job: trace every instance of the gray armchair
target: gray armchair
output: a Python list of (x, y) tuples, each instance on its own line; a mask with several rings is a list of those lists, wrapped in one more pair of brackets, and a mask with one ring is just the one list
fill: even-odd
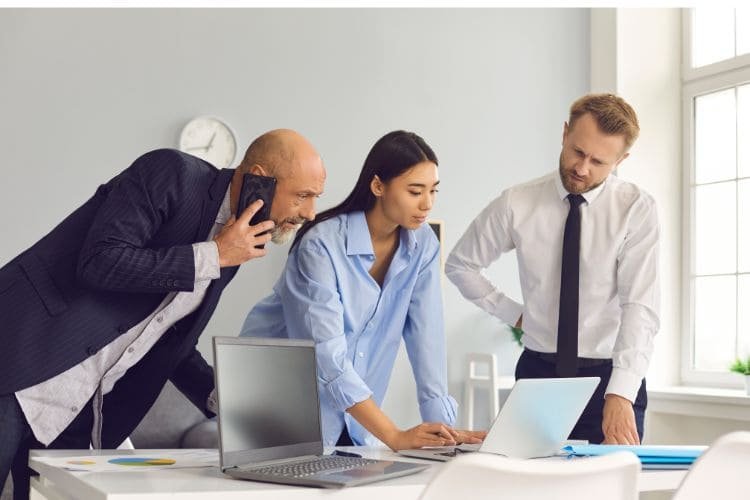
[(165, 386), (154, 404), (135, 430), (130, 436), (133, 446), (137, 449), (192, 448), (218, 448), (218, 427), (215, 419), (207, 419), (170, 381)]

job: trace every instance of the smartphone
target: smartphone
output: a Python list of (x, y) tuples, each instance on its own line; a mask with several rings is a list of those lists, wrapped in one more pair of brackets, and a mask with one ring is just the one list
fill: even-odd
[[(276, 179), (273, 177), (263, 176), (252, 174), (244, 174), (242, 185), (240, 191), (236, 215), (238, 218), (250, 204), (259, 199), (262, 199), (264, 203), (260, 210), (254, 214), (249, 223), (251, 226), (270, 219), (272, 202), (274, 197), (276, 185)], [(263, 248), (265, 245), (259, 245), (255, 248)]]

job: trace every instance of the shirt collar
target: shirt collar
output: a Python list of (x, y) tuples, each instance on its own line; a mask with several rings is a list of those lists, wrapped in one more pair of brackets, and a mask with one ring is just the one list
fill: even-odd
[[(607, 183), (607, 178), (605, 181), (594, 189), (587, 192), (581, 194), (586, 201), (588, 205), (591, 205), (595, 199), (599, 196)], [(559, 197), (563, 202), (570, 193), (564, 188), (561, 179), (558, 171), (553, 174), (555, 182), (555, 186)]]
[(374, 251), (372, 246), (372, 242), (366, 220), (364, 212), (360, 211), (347, 213), (346, 230), (346, 247), (347, 255), (356, 255), (365, 254), (374, 255)]
[(231, 218), (230, 197), (231, 182), (230, 185), (227, 189), (223, 200), (220, 206), (216, 216), (215, 223), (221, 224), (225, 224)]
[[(347, 214), (346, 243), (346, 249), (347, 255), (374, 255), (371, 238), (365, 215), (363, 211), (356, 211)], [(406, 249), (409, 255), (417, 248), (417, 239), (413, 231), (400, 228), (400, 247)]]

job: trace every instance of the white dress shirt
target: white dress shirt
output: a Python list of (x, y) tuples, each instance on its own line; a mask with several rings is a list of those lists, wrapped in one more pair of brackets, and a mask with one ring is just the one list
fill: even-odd
[(198, 308), (212, 280), (220, 277), (218, 248), (213, 238), (230, 217), (229, 192), (228, 188), (207, 241), (193, 244), (195, 275), (194, 289), (190, 292), (169, 292), (153, 312), (136, 325), (93, 355), (67, 370), (43, 382), (14, 393), (37, 441), (47, 446), (72, 422), (93, 395), (94, 427), (92, 431), (92, 443), (96, 449), (101, 447), (102, 410), (103, 396), (111, 391), (118, 380), (124, 376), (128, 369), (140, 361), (172, 325)]
[[(659, 231), (655, 202), (651, 196), (633, 184), (610, 175), (602, 185), (582, 195), (586, 201), (581, 207), (581, 225), (578, 356), (589, 358), (612, 358), (613, 371), (606, 393), (613, 393), (634, 401), (642, 380), (646, 373), (653, 349), (653, 338), (659, 327), (658, 243)], [(445, 273), (465, 297), (486, 311), (513, 326), (523, 313), (523, 345), (535, 351), (550, 353), (556, 352), (563, 234), (569, 206), (559, 173), (556, 171), (541, 178), (508, 189), (488, 205), (471, 224), (446, 260)], [(521, 304), (502, 293), (481, 272), (504, 253), (516, 249), (523, 300)]]

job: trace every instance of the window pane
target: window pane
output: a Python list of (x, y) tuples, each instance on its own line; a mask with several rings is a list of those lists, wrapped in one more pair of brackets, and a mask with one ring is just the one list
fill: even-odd
[(736, 276), (718, 276), (716, 277), (695, 278), (695, 355), (694, 362), (696, 370), (727, 371), (736, 356)]
[(737, 101), (737, 123), (738, 127), (736, 136), (743, 139), (738, 141), (738, 177), (750, 177), (750, 140), (747, 139), (750, 137), (750, 85), (738, 86)]
[(750, 8), (746, 7), (740, 7), (736, 9), (737, 48), (737, 55), (740, 55), (750, 53)]
[(726, 182), (695, 187), (695, 273), (699, 275), (727, 273), (736, 273), (736, 182)]
[[(738, 194), (739, 198), (738, 203), (738, 268), (738, 272), (750, 272), (750, 180), (743, 180), (738, 183)], [(750, 307), (750, 302), (748, 302), (748, 307)]]
[(693, 59), (693, 68), (713, 63), (722, 60), (731, 58), (735, 56), (735, 36), (734, 32), (735, 18), (734, 8), (695, 8), (693, 12), (693, 39), (692, 43)]
[(750, 303), (750, 275), (740, 275), (738, 279), (738, 304), (741, 304), (738, 311), (738, 355), (746, 359), (750, 354), (750, 311), (748, 307)]
[(695, 98), (695, 183), (701, 183), (732, 179), (736, 177), (736, 124), (735, 91), (733, 88)]

